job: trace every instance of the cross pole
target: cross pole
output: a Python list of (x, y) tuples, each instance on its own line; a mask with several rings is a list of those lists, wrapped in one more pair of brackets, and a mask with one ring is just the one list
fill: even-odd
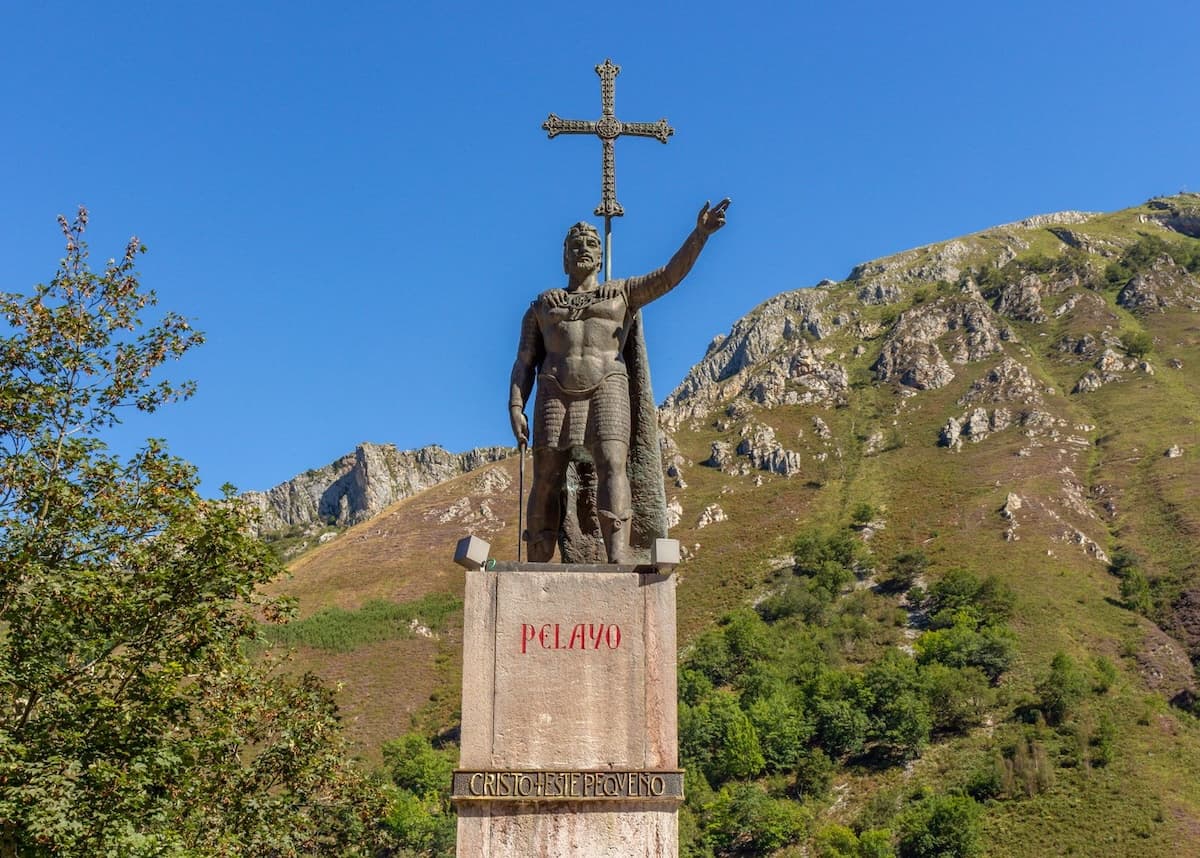
[(603, 152), (602, 181), (602, 200), (593, 213), (605, 217), (604, 262), (604, 280), (610, 279), (612, 268), (611, 233), (612, 218), (623, 216), (624, 210), (617, 200), (615, 190), (615, 140), (620, 136), (653, 137), (665, 145), (674, 131), (665, 118), (653, 123), (641, 122), (622, 122), (615, 117), (615, 80), (622, 68), (607, 58), (594, 68), (601, 80), (602, 114), (597, 121), (563, 119), (551, 112), (541, 127), (551, 139), (560, 134), (594, 134), (601, 139)]

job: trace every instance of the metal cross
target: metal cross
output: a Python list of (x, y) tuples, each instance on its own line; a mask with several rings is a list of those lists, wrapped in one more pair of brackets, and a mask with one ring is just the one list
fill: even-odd
[(615, 90), (615, 80), (621, 69), (606, 58), (602, 64), (594, 67), (601, 80), (602, 106), (602, 116), (596, 121), (563, 119), (551, 112), (542, 127), (551, 139), (560, 134), (594, 134), (601, 138), (603, 149), (602, 199), (594, 214), (607, 218), (623, 216), (624, 210), (617, 200), (615, 190), (615, 141), (618, 136), (654, 137), (665, 145), (674, 131), (665, 118), (653, 123), (641, 122), (623, 122), (617, 119), (614, 112)]

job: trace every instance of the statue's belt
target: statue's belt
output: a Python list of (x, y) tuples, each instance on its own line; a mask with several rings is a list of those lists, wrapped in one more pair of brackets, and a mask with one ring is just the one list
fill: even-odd
[(588, 388), (578, 390), (565, 388), (554, 375), (538, 375), (538, 384), (543, 386), (543, 391), (547, 385), (555, 388), (557, 392), (569, 398), (578, 399), (589, 397), (595, 394), (606, 381), (615, 376), (627, 378), (627, 373), (623, 368), (608, 372), (595, 384)]

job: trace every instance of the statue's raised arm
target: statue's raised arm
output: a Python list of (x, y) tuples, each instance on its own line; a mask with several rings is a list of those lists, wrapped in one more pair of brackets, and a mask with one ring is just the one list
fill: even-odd
[(696, 227), (666, 265), (648, 274), (627, 279), (630, 309), (636, 310), (667, 293), (681, 282), (693, 266), (708, 238), (726, 224), (726, 212), (732, 200), (727, 197), (713, 207), (707, 200), (697, 215)]

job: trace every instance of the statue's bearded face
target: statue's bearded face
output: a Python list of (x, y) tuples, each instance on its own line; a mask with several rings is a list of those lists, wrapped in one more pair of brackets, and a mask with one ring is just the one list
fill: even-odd
[(564, 272), (569, 275), (585, 277), (600, 270), (602, 258), (602, 248), (599, 236), (595, 229), (586, 224), (576, 224), (568, 233), (564, 242)]

